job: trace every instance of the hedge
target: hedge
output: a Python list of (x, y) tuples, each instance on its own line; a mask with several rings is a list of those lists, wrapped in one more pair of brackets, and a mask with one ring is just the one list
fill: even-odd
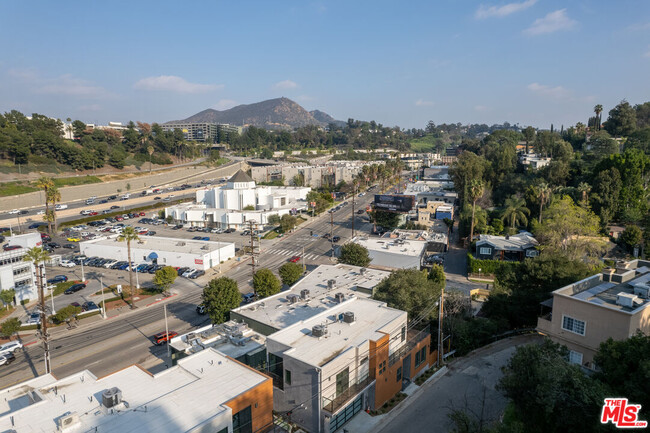
[(482, 274), (487, 275), (495, 275), (499, 269), (506, 267), (516, 267), (520, 266), (520, 262), (516, 262), (493, 260), (477, 259), (472, 256), (471, 253), (468, 253), (468, 273), (477, 274), (479, 273), (479, 269)]

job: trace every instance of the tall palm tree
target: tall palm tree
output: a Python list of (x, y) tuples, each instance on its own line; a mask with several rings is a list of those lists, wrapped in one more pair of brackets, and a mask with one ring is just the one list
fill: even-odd
[(470, 182), (469, 191), (469, 197), (472, 202), (472, 214), (470, 234), (470, 245), (473, 239), (475, 221), (475, 213), (476, 201), (483, 195), (484, 191), (484, 186), (482, 180), (474, 179)]
[(50, 201), (49, 192), (50, 188), (54, 187), (54, 183), (52, 179), (48, 177), (42, 176), (35, 182), (35, 186), (40, 189), (44, 190), (45, 204), (45, 215), (44, 220), (48, 222), (48, 232), (52, 234), (52, 224), (49, 220), (50, 211), (49, 207)]
[(542, 220), (542, 216), (543, 206), (548, 203), (550, 199), (552, 194), (552, 190), (547, 183), (543, 182), (536, 189), (537, 196), (540, 204), (539, 213), (539, 224)]
[(505, 208), (502, 217), (502, 221), (505, 223), (509, 221), (511, 228), (515, 228), (516, 224), (526, 225), (528, 222), (527, 217), (530, 213), (529, 209), (525, 207), (526, 201), (522, 198), (513, 197), (505, 200)]
[(594, 108), (594, 111), (596, 115), (596, 129), (599, 130), (601, 129), (601, 114), (603, 110), (603, 108), (601, 104), (597, 104)]
[(582, 182), (578, 185), (577, 189), (581, 194), (581, 203), (586, 204), (588, 200), (588, 195), (591, 190), (591, 186), (587, 183), (586, 182)]
[(118, 241), (127, 243), (127, 248), (129, 277), (129, 281), (131, 297), (131, 308), (135, 308), (134, 299), (135, 289), (133, 285), (132, 267), (131, 256), (131, 242), (135, 240), (139, 240), (138, 234), (133, 227), (127, 226), (118, 237)]
[(53, 229), (55, 233), (57, 231), (56, 208), (56, 203), (61, 202), (61, 194), (57, 186), (54, 183), (48, 190), (47, 195), (48, 193), (48, 199), (52, 206), (52, 209), (50, 209), (50, 216), (46, 212), (46, 217), (48, 221), (52, 220)]
[(41, 338), (43, 342), (45, 364), (46, 374), (51, 372), (48, 335), (47, 330), (47, 320), (45, 307), (44, 286), (45, 284), (43, 270), (44, 262), (48, 261), (50, 257), (48, 253), (40, 247), (33, 247), (27, 251), (23, 259), (24, 261), (33, 263), (36, 271), (36, 283), (38, 290), (39, 301), (41, 314)]

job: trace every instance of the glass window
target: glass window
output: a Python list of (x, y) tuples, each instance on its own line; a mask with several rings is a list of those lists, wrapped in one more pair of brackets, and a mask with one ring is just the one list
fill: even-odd
[(582, 353), (573, 351), (574, 350), (570, 350), (569, 353), (569, 362), (574, 364), (581, 365), (582, 365), (583, 355)]
[(291, 385), (291, 379), (292, 379), (291, 375), (291, 371), (289, 370), (285, 370), (285, 378), (284, 380), (287, 385)]
[(406, 337), (406, 327), (402, 327), (401, 332), (401, 341), (404, 342)]
[(234, 414), (232, 419), (233, 423), (233, 433), (252, 433), (252, 420), (251, 407), (250, 405), (245, 408)]
[(396, 381), (398, 382), (402, 380), (402, 367), (399, 367), (397, 370)]
[(563, 320), (562, 327), (565, 330), (581, 335), (585, 336), (585, 322), (573, 318), (568, 316), (563, 316)]
[(491, 249), (488, 247), (481, 247), (480, 250), (480, 254), (484, 255), (488, 255), (491, 254)]

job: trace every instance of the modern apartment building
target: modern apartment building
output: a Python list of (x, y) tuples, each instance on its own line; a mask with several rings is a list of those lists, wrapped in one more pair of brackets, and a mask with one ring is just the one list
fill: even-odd
[(541, 303), (546, 310), (545, 314), (538, 318), (537, 331), (547, 335), (554, 341), (564, 345), (570, 350), (570, 361), (590, 369), (596, 369), (593, 358), (601, 343), (610, 338), (617, 340), (627, 339), (638, 331), (650, 334), (650, 261), (635, 260), (627, 263), (622, 263), (614, 268), (607, 268), (603, 272), (554, 291), (552, 299)]
[(85, 370), (62, 379), (47, 374), (18, 384), (0, 391), (0, 430), (7, 432), (141, 432), (173, 433), (184, 432), (248, 433), (269, 431), (273, 427), (272, 382), (269, 377), (211, 349), (207, 349), (179, 361), (177, 365), (153, 375), (136, 364), (100, 378)]
[(38, 297), (34, 267), (32, 263), (23, 260), (28, 249), (34, 247), (42, 245), (42, 241), (39, 233), (28, 233), (21, 235), (15, 235), (7, 238), (8, 245), (20, 246), (20, 248), (4, 251), (0, 251), (0, 290), (6, 290), (11, 289), (15, 290), (15, 300), (17, 303), (28, 300), (36, 300)]
[(241, 128), (233, 125), (212, 123), (206, 122), (200, 123), (179, 122), (175, 123), (167, 123), (160, 125), (164, 131), (172, 131), (176, 129), (179, 129), (183, 131), (185, 139), (191, 141), (214, 143), (224, 143), (229, 142), (229, 135), (235, 133), (239, 133)]
[(351, 182), (362, 170), (363, 166), (384, 163), (381, 160), (377, 161), (332, 161), (318, 165), (296, 164), (294, 163), (268, 166), (252, 167), (251, 172), (252, 178), (257, 182), (269, 182), (283, 180), (285, 185), (296, 185), (295, 179), (300, 178), (303, 185), (318, 188), (326, 186), (334, 186), (343, 181), (347, 183)]

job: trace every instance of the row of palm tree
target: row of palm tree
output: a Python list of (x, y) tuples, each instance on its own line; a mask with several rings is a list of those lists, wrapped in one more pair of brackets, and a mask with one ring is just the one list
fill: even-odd
[(403, 168), (403, 163), (398, 159), (394, 159), (392, 160), (388, 160), (383, 164), (372, 164), (364, 165), (359, 173), (355, 177), (356, 184), (363, 187), (370, 185), (375, 181), (380, 180), (382, 189), (383, 190), (387, 181), (390, 183), (391, 181), (400, 175)]
[(61, 201), (61, 194), (53, 179), (52, 178), (43, 176), (35, 182), (35, 186), (36, 186), (44, 191), (45, 199), (45, 205), (46, 209), (43, 218), (48, 224), (48, 232), (51, 233), (56, 232), (57, 228), (56, 214), (55, 210), (56, 204)]

